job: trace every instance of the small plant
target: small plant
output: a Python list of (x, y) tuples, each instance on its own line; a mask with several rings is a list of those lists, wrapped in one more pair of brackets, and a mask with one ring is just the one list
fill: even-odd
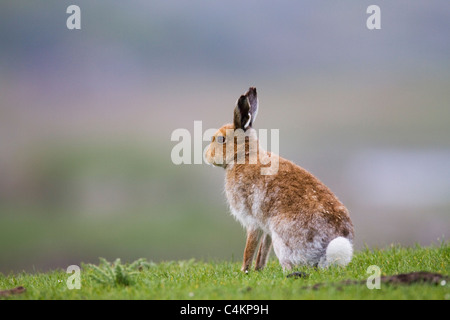
[(133, 285), (135, 276), (136, 275), (145, 268), (149, 268), (152, 264), (148, 262), (143, 258), (141, 258), (128, 265), (122, 264), (120, 258), (116, 259), (113, 263), (108, 262), (105, 258), (99, 258), (101, 264), (98, 266), (91, 264), (86, 265), (93, 270), (92, 278), (96, 281), (102, 284), (107, 285), (116, 286), (121, 285), (126, 286)]

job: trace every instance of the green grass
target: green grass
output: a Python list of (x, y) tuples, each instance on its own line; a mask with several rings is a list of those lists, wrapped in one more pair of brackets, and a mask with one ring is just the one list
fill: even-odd
[[(4, 275), (0, 274), (0, 290), (22, 286), (26, 288), (26, 292), (18, 295), (13, 295), (3, 299), (243, 299), (420, 299), (450, 299), (450, 283), (434, 285), (426, 283), (406, 285), (395, 285), (382, 283), (380, 289), (369, 290), (364, 284), (369, 274), (365, 273), (370, 265), (380, 266), (382, 275), (392, 275), (416, 271), (426, 271), (449, 275), (450, 242), (427, 247), (416, 246), (408, 248), (394, 245), (387, 248), (370, 250), (366, 249), (355, 253), (353, 260), (346, 268), (332, 267), (328, 269), (302, 268), (296, 269), (308, 274), (308, 278), (287, 278), (276, 259), (272, 258), (265, 269), (260, 272), (251, 271), (247, 274), (240, 272), (240, 262), (218, 261), (203, 261), (189, 260), (154, 263), (141, 262), (133, 264), (125, 263), (119, 267), (120, 279), (128, 277), (126, 282), (115, 280), (113, 270), (118, 269), (104, 260), (98, 267), (81, 263), (81, 289), (68, 290), (66, 282), (70, 275), (63, 270), (57, 270), (44, 273), (24, 273)], [(339, 282), (350, 279), (363, 280), (363, 284), (341, 285)], [(101, 273), (97, 269), (105, 270), (105, 275), (99, 280)], [(317, 288), (312, 287), (317, 283), (322, 284)], [(120, 260), (116, 260), (116, 264), (121, 264)]]

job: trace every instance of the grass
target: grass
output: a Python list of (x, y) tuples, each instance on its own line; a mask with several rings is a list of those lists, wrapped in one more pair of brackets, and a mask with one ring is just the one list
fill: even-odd
[[(368, 277), (367, 268), (371, 265), (377, 265), (381, 270), (381, 275), (392, 275), (416, 271), (426, 271), (449, 275), (450, 242), (440, 244), (424, 247), (417, 245), (413, 247), (404, 247), (393, 245), (387, 248), (370, 250), (366, 249), (355, 253), (353, 260), (346, 268), (333, 267), (326, 269), (317, 269), (305, 267), (296, 269), (309, 275), (305, 278), (288, 278), (279, 265), (276, 259), (272, 258), (265, 269), (260, 272), (251, 271), (247, 274), (240, 272), (240, 263), (227, 261), (203, 261), (189, 260), (154, 263), (140, 259), (134, 263), (126, 264), (116, 260), (114, 265), (104, 260), (97, 266), (81, 264), (81, 289), (69, 290), (65, 282), (71, 275), (62, 270), (56, 270), (44, 273), (24, 273), (6, 275), (0, 274), (0, 290), (22, 286), (26, 288), (26, 292), (0, 299), (168, 299), (190, 299), (234, 299), (244, 300), (255, 299), (275, 299), (279, 300), (298, 299), (450, 299), (450, 285), (448, 280), (446, 284), (417, 283), (408, 285), (397, 285), (382, 283), (380, 289), (369, 290), (364, 283)], [(339, 284), (339, 282), (350, 279), (365, 281), (359, 284)], [(113, 272), (117, 269), (119, 276)]]

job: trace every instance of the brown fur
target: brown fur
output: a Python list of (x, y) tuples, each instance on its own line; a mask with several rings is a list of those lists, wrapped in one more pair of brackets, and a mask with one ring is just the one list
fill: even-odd
[[(274, 248), (281, 252), (292, 250), (293, 254), (301, 263), (315, 265), (319, 264), (319, 258), (323, 256), (329, 242), (335, 238), (341, 236), (352, 241), (354, 233), (348, 210), (326, 186), (309, 172), (290, 161), (259, 148), (251, 152), (250, 145), (257, 139), (254, 131), (251, 127), (243, 128), (250, 115), (241, 121), (248, 109), (257, 110), (256, 99), (256, 88), (250, 100), (244, 101), (241, 95), (234, 113), (234, 123), (225, 125), (216, 132), (206, 154), (207, 161), (226, 169), (225, 189), (230, 206), (235, 215), (247, 229), (247, 239), (242, 270), (248, 270), (258, 245), (258, 241), (262, 238), (256, 261), (255, 269), (262, 269), (266, 263), (271, 244), (271, 237), (275, 236)], [(265, 157), (270, 157), (271, 161), (279, 160), (278, 173), (271, 175), (261, 175), (261, 168), (269, 166), (262, 164), (260, 160)], [(291, 268), (293, 264), (291, 260), (282, 258), (283, 254), (279, 254), (280, 263), (287, 269)], [(237, 129), (245, 129), (247, 137), (244, 142), (236, 137)], [(305, 259), (295, 256), (296, 250), (306, 250)], [(221, 146), (216, 138), (219, 134), (226, 137), (225, 143)], [(241, 155), (245, 155), (245, 164), (239, 164), (235, 162)], [(226, 144), (235, 141), (234, 149), (227, 151)], [(241, 103), (244, 107), (244, 111), (239, 109)], [(248, 101), (252, 101), (252, 105), (248, 106)]]

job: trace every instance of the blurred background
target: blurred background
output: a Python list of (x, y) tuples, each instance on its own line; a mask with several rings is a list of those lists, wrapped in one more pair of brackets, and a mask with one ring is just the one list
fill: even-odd
[[(245, 243), (245, 231), (229, 214), (223, 190), (224, 170), (206, 165), (173, 165), (170, 155), (175, 144), (170, 138), (174, 129), (185, 128), (194, 134), (194, 120), (202, 120), (203, 130), (231, 122), (235, 100), (251, 86), (258, 87), (260, 108), (255, 128), (280, 128), (280, 154), (307, 169), (329, 186), (350, 210), (356, 232), (355, 249), (385, 246), (392, 243), (405, 245), (438, 243), (447, 237), (450, 225), (450, 6), (449, 0), (412, 1), (255, 1), (164, 1), (10, 0), (0, 2), (0, 272), (41, 271), (85, 262), (98, 263), (98, 257), (131, 261), (141, 257), (154, 261), (181, 259), (223, 259), (240, 261)], [(71, 3), (81, 7), (81, 30), (68, 30), (66, 9)], [(368, 30), (366, 9), (372, 3), (381, 7), (381, 30)]]

